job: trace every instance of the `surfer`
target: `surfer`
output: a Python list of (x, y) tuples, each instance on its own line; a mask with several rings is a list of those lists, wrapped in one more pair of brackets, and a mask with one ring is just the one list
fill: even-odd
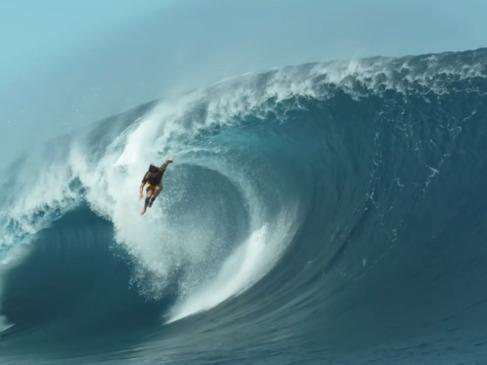
[(153, 203), (162, 190), (162, 181), (163, 175), (168, 165), (174, 161), (172, 159), (168, 159), (159, 167), (151, 164), (148, 170), (145, 174), (142, 180), (139, 191), (140, 199), (143, 199), (143, 194), (144, 186), (147, 185), (146, 192), (146, 197), (144, 207), (140, 214), (142, 215), (147, 211), (147, 207), (151, 207)]

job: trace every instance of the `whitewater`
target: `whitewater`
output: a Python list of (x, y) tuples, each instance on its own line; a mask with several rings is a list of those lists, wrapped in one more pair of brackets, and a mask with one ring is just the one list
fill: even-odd
[[(482, 364), (487, 358), (486, 340), (487, 296), (484, 289), (487, 276), (487, 159), (487, 48), (472, 51), (304, 64), (235, 77), (177, 97), (149, 102), (28, 151), (4, 171), (0, 197), (0, 362), (12, 364), (177, 364), (181, 363), (362, 364), (367, 362), (406, 364)], [(140, 216), (139, 183), (150, 163), (160, 164), (169, 156), (175, 160), (165, 174), (163, 192), (147, 215)]]

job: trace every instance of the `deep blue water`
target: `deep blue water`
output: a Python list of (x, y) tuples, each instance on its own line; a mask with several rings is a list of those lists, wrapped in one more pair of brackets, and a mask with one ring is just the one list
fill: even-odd
[[(487, 364), (487, 48), (467, 52), (296, 66), (233, 79), (170, 101), (151, 102), (53, 142), (15, 162), (1, 190), (0, 289), (0, 362), (6, 364)], [(166, 173), (162, 195), (145, 217), (139, 217), (138, 183), (148, 165), (170, 156), (175, 160)]]

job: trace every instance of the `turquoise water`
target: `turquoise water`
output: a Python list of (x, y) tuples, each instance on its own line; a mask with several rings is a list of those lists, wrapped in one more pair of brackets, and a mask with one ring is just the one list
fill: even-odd
[[(378, 58), (349, 62), (304, 65), (238, 78), (183, 96), (180, 100), (149, 103), (54, 142), (16, 162), (9, 180), (2, 187), (1, 214), (2, 222), (0, 307), (3, 329), (0, 340), (0, 359), (7, 364), (48, 364), (107, 363), (120, 364), (286, 364), (303, 363), (358, 364), (369, 363), (390, 364), (481, 364), (486, 355), (487, 294), (483, 291), (487, 272), (487, 162), (487, 49), (392, 59)], [(161, 161), (171, 155), (175, 162), (166, 173), (163, 193), (146, 217), (139, 217), (138, 184), (149, 163)]]

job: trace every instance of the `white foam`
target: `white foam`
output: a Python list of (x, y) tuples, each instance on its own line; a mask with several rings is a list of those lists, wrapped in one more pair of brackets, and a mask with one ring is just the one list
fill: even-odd
[(244, 243), (236, 249), (234, 253), (224, 262), (217, 276), (206, 285), (178, 302), (174, 307), (170, 313), (168, 323), (170, 323), (193, 314), (210, 309), (231, 297), (239, 294), (249, 288), (272, 268), (275, 261), (279, 259), (280, 255), (287, 243), (285, 239), (290, 237), (284, 233), (284, 234), (276, 236), (276, 232), (272, 233), (268, 225), (264, 225), (252, 233)]

